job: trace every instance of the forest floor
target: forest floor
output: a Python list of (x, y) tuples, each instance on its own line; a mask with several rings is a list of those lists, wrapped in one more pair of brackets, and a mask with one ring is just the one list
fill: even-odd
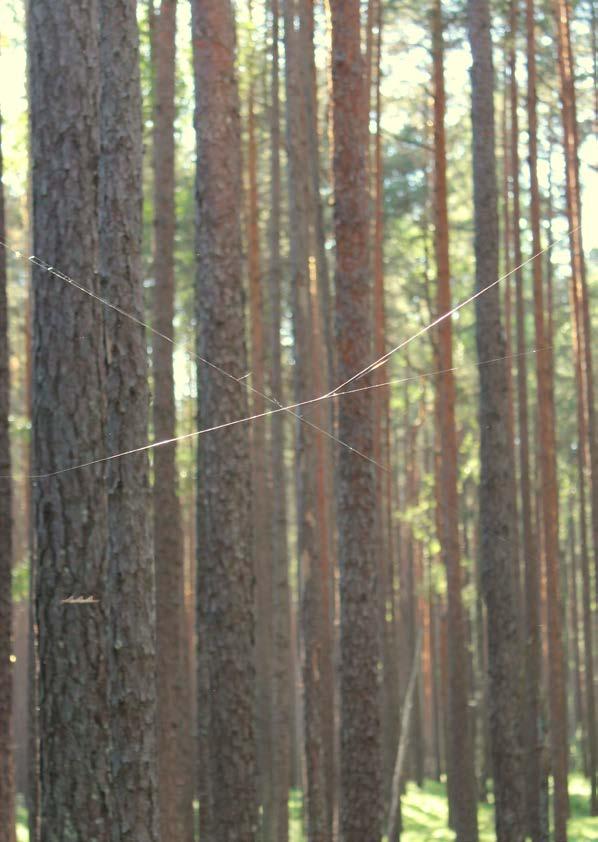
[[(421, 790), (413, 783), (408, 784), (406, 793), (402, 799), (402, 814), (404, 826), (400, 842), (454, 842), (454, 833), (447, 828), (448, 805), (445, 785), (436, 781), (426, 780)], [(569, 779), (569, 788), (571, 808), (571, 818), (568, 824), (568, 842), (591, 842), (598, 841), (598, 818), (589, 817), (589, 799), (590, 793), (588, 781), (581, 776), (571, 775)], [(478, 813), (479, 817), (480, 842), (496, 842), (492, 804), (480, 804)], [(291, 829), (290, 842), (304, 842), (305, 838), (302, 832), (300, 796), (298, 792), (292, 796), (290, 804), (291, 810)]]
[[(445, 784), (427, 780), (421, 790), (415, 784), (410, 783), (402, 800), (402, 811), (404, 827), (400, 842), (453, 842), (455, 836), (447, 827), (447, 803)], [(569, 787), (571, 807), (571, 818), (568, 825), (569, 842), (598, 842), (598, 818), (590, 818), (588, 814), (589, 794), (589, 786), (587, 780), (577, 775), (572, 775), (569, 780)], [(301, 818), (301, 800), (300, 793), (294, 791), (290, 803), (290, 842), (304, 842)], [(492, 805), (488, 804), (480, 804), (479, 812), (480, 842), (495, 842)], [(19, 803), (18, 811), (17, 842), (28, 842), (27, 817), (25, 809)]]

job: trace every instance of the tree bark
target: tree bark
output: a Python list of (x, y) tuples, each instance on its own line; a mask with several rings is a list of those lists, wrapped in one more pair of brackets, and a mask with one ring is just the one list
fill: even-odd
[(513, 210), (513, 256), (515, 268), (516, 299), (517, 371), (520, 492), (523, 533), (523, 550), (525, 561), (525, 659), (526, 674), (525, 685), (526, 716), (525, 725), (527, 830), (534, 842), (540, 842), (543, 833), (541, 818), (542, 777), (541, 674), (541, 652), (539, 598), (539, 558), (532, 520), (532, 509), (528, 407), (528, 383), (525, 329), (524, 281), (521, 266), (523, 262), (520, 227), (521, 214), (519, 180), (520, 175), (517, 72), (515, 43), (517, 28), (517, 3), (512, 0), (510, 8), (510, 43), (509, 48), (511, 129), (510, 158)]
[[(340, 649), (341, 718), (340, 777), (340, 830), (342, 842), (378, 842), (381, 834), (382, 790), (380, 732), (380, 698), (377, 671), (380, 654), (377, 568), (374, 537), (376, 498), (376, 483), (371, 464), (343, 448), (338, 454), (337, 507), (339, 541), (341, 638)], [(371, 358), (371, 292), (368, 277), (368, 207), (366, 173), (366, 134), (368, 113), (364, 65), (360, 45), (359, 0), (331, 0), (334, 143), (335, 223), (337, 254), (335, 295), (338, 379), (347, 381)], [(369, 456), (373, 447), (372, 396), (366, 391), (339, 402), (339, 437)]]
[[(512, 552), (516, 527), (512, 496), (513, 466), (509, 457), (508, 426), (508, 381), (504, 364), (480, 367), (480, 452), (481, 466), (480, 489), (480, 554), (482, 569), (482, 586), (487, 609), (489, 705), (490, 735), (494, 777), (496, 834), (498, 842), (514, 842), (525, 839), (524, 780), (520, 743), (521, 675)], [(468, 0), (469, 37), (472, 53), (472, 106), (476, 289), (481, 290), (498, 277), (498, 220), (493, 97), (494, 81), (489, 6), (487, 0)], [(476, 299), (476, 339), (479, 362), (504, 357), (505, 346), (501, 323), (499, 289), (495, 286)]]
[[(271, 837), (273, 800), (272, 749), (272, 625), (271, 618), (272, 592), (272, 571), (268, 527), (267, 458), (266, 445), (267, 421), (262, 419), (253, 423), (250, 430), (251, 444), (253, 515), (253, 552), (256, 568), (256, 599), (257, 729), (257, 753), (261, 809), (262, 838), (268, 841)], [(255, 108), (255, 72), (256, 50), (250, 28), (247, 64), (248, 85), (247, 100), (247, 150), (246, 233), (249, 299), (252, 414), (261, 414), (265, 409), (264, 386), (265, 343), (259, 221), (258, 162), (258, 145)], [(253, 3), (249, 0), (249, 15), (252, 22)]]
[[(596, 417), (591, 339), (590, 306), (581, 225), (582, 218), (581, 193), (579, 170), (579, 132), (577, 122), (574, 61), (570, 29), (571, 8), (569, 0), (554, 0), (554, 6), (557, 29), (558, 57), (565, 158), (566, 192), (572, 275), (571, 283), (576, 286), (579, 310), (577, 314), (579, 343), (582, 350), (582, 368), (587, 418), (588, 441), (586, 445), (589, 455), (592, 525), (594, 556), (596, 596), (598, 600), (598, 425)], [(598, 814), (598, 794), (595, 781), (592, 788), (592, 815)]]
[[(567, 770), (568, 765), (567, 714), (564, 680), (564, 659), (560, 589), (558, 510), (558, 487), (557, 483), (555, 414), (551, 354), (539, 352), (536, 356), (538, 391), (541, 487), (547, 590), (548, 626), (550, 738), (554, 787), (554, 828), (555, 842), (565, 842), (567, 835), (566, 825), (568, 814)], [(526, 0), (526, 20), (528, 79), (527, 104), (528, 108), (529, 166), (530, 173), (532, 246), (534, 255), (541, 251), (540, 216), (540, 199), (537, 170), (536, 70), (534, 7), (533, 0)], [(534, 290), (534, 308), (536, 347), (543, 348), (550, 344), (546, 333), (542, 262), (536, 258), (532, 263)]]
[[(303, 422), (299, 421), (296, 427), (296, 494), (303, 658), (305, 749), (307, 781), (307, 828), (309, 842), (321, 842), (329, 838), (330, 830), (327, 788), (325, 741), (325, 701), (324, 680), (326, 665), (323, 637), (324, 608), (321, 571), (322, 537), (321, 513), (318, 509), (318, 492), (317, 479), (320, 468), (316, 443)], [(287, 150), (289, 166), (289, 203), (291, 275), (295, 368), (295, 395), (298, 402), (314, 395), (314, 335), (309, 268), (309, 212), (310, 208), (309, 147), (307, 117), (309, 91), (305, 53), (309, 47), (307, 11), (305, 4), (284, 0), (287, 110)], [(300, 25), (295, 29), (295, 19)]]
[[(257, 836), (258, 814), (256, 783), (254, 562), (252, 558), (250, 450), (247, 425), (239, 425), (231, 429), (211, 433), (200, 440), (198, 464), (198, 634), (201, 656), (209, 696), (200, 698), (200, 704), (208, 707), (209, 729), (205, 737), (207, 757), (203, 758), (211, 788), (207, 829), (200, 813), (201, 833), (206, 842), (253, 842)], [(241, 176), (240, 119), (235, 63), (235, 28), (233, 8), (229, 0), (194, 0), (192, 6), (196, 103), (197, 163), (197, 243), (198, 261), (196, 309), (198, 332), (198, 354), (238, 378), (245, 377), (247, 361), (244, 333), (240, 204)], [(200, 428), (240, 418), (247, 414), (247, 392), (237, 383), (202, 362), (198, 363), (199, 423)]]
[[(147, 452), (108, 462), (108, 575), (105, 592), (108, 605), (108, 685), (111, 733), (112, 839), (154, 842), (158, 837), (154, 556), (149, 516), (150, 498)], [(141, 264), (142, 205), (142, 126), (136, 5), (128, 0), (100, 0), (100, 91), (99, 226), (99, 269), (102, 295), (115, 306), (141, 320), (143, 316)], [(109, 452), (125, 452), (147, 440), (148, 395), (145, 329), (110, 309), (105, 312), (105, 338), (107, 413), (106, 441)]]
[[(153, 519), (156, 589), (156, 614), (158, 733), (158, 762), (160, 822), (174, 839), (189, 842), (193, 839), (191, 727), (191, 700), (185, 653), (184, 570), (182, 519), (177, 489), (176, 448), (174, 444), (154, 450)], [(151, 10), (151, 40), (154, 77), (153, 175), (154, 231), (153, 256), (154, 275), (153, 328), (172, 340), (175, 297), (174, 259), (175, 217), (175, 154), (174, 131), (175, 105), (176, 0), (162, 0), (158, 11)], [(153, 415), (154, 439), (158, 441), (174, 438), (176, 434), (176, 413), (173, 366), (173, 345), (154, 333), (152, 339)]]
[[(101, 842), (110, 839), (111, 802), (110, 761), (110, 724), (106, 630), (110, 622), (107, 594), (107, 502), (104, 468), (101, 464), (35, 481), (36, 554), (36, 616), (39, 656), (39, 685), (40, 811), (41, 837), (49, 842), (64, 842), (93, 838)], [(84, 280), (94, 293), (100, 293), (97, 272), (98, 224), (97, 174), (99, 151), (98, 116), (99, 98), (98, 5), (96, 0), (41, 0), (30, 9), (28, 41), (30, 52), (30, 98), (33, 208), (33, 252), (72, 277)], [(104, 385), (105, 371), (102, 338), (103, 308), (94, 300), (35, 266), (33, 270), (34, 308), (33, 450), (35, 474), (45, 474), (104, 455), (106, 446)], [(93, 596), (98, 602), (76, 605), (62, 602), (69, 596)]]
[[(598, 425), (596, 420), (590, 318), (590, 306), (581, 225), (582, 217), (579, 166), (579, 132), (577, 122), (574, 62), (570, 29), (571, 10), (569, 0), (555, 0), (554, 5), (556, 19), (566, 176), (566, 191), (572, 275), (570, 281), (573, 312), (576, 371), (578, 383), (578, 402), (579, 448), (585, 451), (580, 457), (589, 467), (595, 576), (595, 591), (598, 599)], [(590, 670), (586, 675), (586, 697), (588, 726), (589, 770), (591, 788), (590, 811), (593, 816), (598, 815), (598, 751), (593, 683), (593, 665), (589, 661)], [(584, 602), (586, 598), (585, 586), (589, 581), (589, 571), (582, 556), (582, 571), (584, 575)], [(589, 626), (586, 648), (592, 653), (591, 630)], [(586, 624), (584, 606), (584, 630)]]
[[(10, 407), (10, 382), (9, 357), (6, 249), (0, 248), (0, 255), (0, 842), (15, 842), (15, 796), (11, 718), (13, 685), (12, 640), (12, 491), (9, 425)], [(2, 119), (0, 114), (0, 239), (6, 241), (4, 194), (2, 181), (3, 165), (1, 135)]]
[[(448, 690), (450, 755), (459, 761), (454, 763), (452, 789), (454, 800), (452, 814), (458, 840), (474, 840), (478, 839), (477, 818), (477, 796), (469, 704), (465, 619), (462, 598), (463, 576), (460, 557), (458, 489), (458, 453), (455, 416), (455, 381), (453, 370), (451, 319), (445, 319), (438, 327), (437, 355), (439, 368), (447, 371), (437, 378), (439, 431), (442, 454), (440, 465), (441, 494), (440, 540), (447, 579), (449, 669)], [(438, 316), (451, 310), (449, 241), (446, 164), (443, 22), (441, 0), (435, 0), (433, 12), (434, 148), (435, 170), (434, 191), (435, 225), (435, 248), (437, 271), (437, 300)]]
[[(272, 703), (273, 715), (272, 758), (273, 778), (272, 841), (277, 842), (288, 842), (289, 823), (288, 804), (291, 779), (291, 695), (294, 682), (290, 644), (290, 604), (287, 527), (286, 482), (284, 456), (284, 421), (282, 412), (271, 415), (272, 526), (271, 547), (273, 588), (272, 619), (273, 631), (273, 688)], [(280, 63), (279, 48), (280, 12), (278, 0), (271, 0), (272, 32), (272, 60), (270, 124), (271, 166), (269, 234), (269, 258), (268, 285), (270, 301), (271, 374), (270, 379), (271, 392), (282, 404), (283, 396), (281, 349), (281, 283), (282, 265), (280, 249), (281, 182), (280, 143)]]

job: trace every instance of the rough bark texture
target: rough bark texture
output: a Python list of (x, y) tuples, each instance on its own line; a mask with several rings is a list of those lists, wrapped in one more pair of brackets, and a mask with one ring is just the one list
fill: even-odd
[[(343, 842), (378, 842), (381, 835), (382, 784), (380, 734), (380, 695), (378, 683), (378, 665), (380, 658), (377, 567), (375, 556), (376, 481), (371, 464), (343, 448), (338, 454), (337, 505), (339, 543), (341, 632), (340, 651), (341, 718), (340, 775), (340, 834)], [(366, 173), (366, 146), (367, 104), (365, 70), (360, 48), (359, 0), (332, 0), (332, 61), (334, 140), (335, 227), (337, 251), (336, 282), (336, 322), (337, 376), (342, 383), (353, 376), (371, 357), (371, 291), (368, 276), (368, 207)], [(367, 455), (373, 452), (372, 396), (366, 391), (339, 402), (339, 437)]]
[[(318, 463), (316, 441), (304, 422), (296, 425), (295, 453), (299, 575), (301, 590), (301, 615), (305, 753), (307, 784), (307, 829), (309, 842), (322, 842), (328, 838), (328, 815), (326, 797), (326, 756), (324, 750), (324, 655), (322, 643), (323, 620), (322, 578), (320, 572), (321, 550), (321, 514), (317, 508), (317, 485)], [(289, 177), (289, 203), (291, 278), (295, 366), (294, 386), (296, 400), (301, 401), (313, 396), (314, 349), (309, 266), (309, 156), (307, 124), (308, 90), (305, 55), (308, 46), (305, 4), (284, 0), (287, 113), (287, 146)], [(295, 29), (294, 20), (299, 20), (299, 28)]]
[[(181, 511), (177, 492), (176, 445), (154, 450), (153, 518), (156, 590), (157, 673), (159, 788), (160, 824), (174, 840), (191, 840), (193, 835), (191, 739), (189, 684), (186, 670), (184, 612), (184, 567)], [(154, 67), (154, 133), (153, 142), (154, 200), (154, 273), (153, 328), (166, 337), (173, 339), (174, 296), (175, 176), (174, 157), (176, 0), (162, 0), (159, 10), (151, 17), (152, 55)], [(154, 436), (156, 441), (173, 438), (176, 431), (172, 344), (154, 334), (152, 339), (153, 409)]]
[[(107, 579), (107, 504), (104, 467), (99, 465), (35, 481), (36, 597), (39, 661), (40, 836), (47, 842), (76, 842), (84, 838), (101, 842), (110, 838), (110, 717), (108, 699), (105, 631), (109, 623), (105, 586)], [(29, 24), (33, 218), (33, 252), (99, 293), (97, 270), (97, 178), (99, 147), (98, 120), (99, 101), (98, 8), (96, 0), (39, 0), (30, 9)], [(34, 311), (33, 440), (34, 474), (46, 474), (105, 454), (104, 351), (102, 341), (103, 308), (95, 301), (36, 266), (33, 271)], [(75, 605), (61, 602), (68, 596), (93, 596), (98, 602)]]
[[(288, 559), (286, 491), (284, 455), (284, 420), (281, 412), (271, 416), (272, 523), (271, 547), (273, 588), (273, 699), (273, 801), (271, 835), (273, 842), (288, 842), (288, 803), (291, 773), (291, 697), (293, 678), (290, 645), (290, 601)], [(279, 47), (280, 13), (278, 0), (271, 0), (272, 30), (272, 62), (270, 123), (271, 169), (269, 235), (269, 251), (270, 259), (268, 279), (271, 321), (271, 373), (270, 380), (271, 392), (279, 402), (283, 403), (281, 347), (281, 280), (282, 268), (280, 248), (281, 182), (280, 149), (280, 64)]]
[[(449, 670), (449, 752), (453, 758), (458, 758), (453, 770), (453, 786), (454, 800), (451, 811), (458, 840), (474, 840), (478, 838), (477, 819), (477, 795), (469, 702), (468, 672), (464, 667), (467, 661), (465, 618), (462, 597), (463, 576), (460, 557), (458, 489), (458, 453), (455, 414), (455, 380), (453, 372), (452, 322), (446, 318), (438, 327), (437, 354), (438, 369), (447, 371), (437, 379), (439, 428), (442, 457), (440, 462), (441, 500), (440, 521), (440, 540), (447, 579)], [(435, 177), (434, 181), (435, 249), (437, 271), (437, 308), (439, 316), (451, 309), (449, 238), (447, 199), (445, 119), (444, 58), (442, 10), (440, 0), (435, 1), (433, 13), (434, 142)]]
[[(480, 553), (482, 569), (482, 586), (487, 607), (490, 733), (495, 795), (495, 822), (498, 842), (515, 842), (525, 838), (524, 787), (520, 724), (521, 702), (521, 678), (512, 555), (516, 528), (512, 495), (513, 480), (508, 438), (508, 385), (505, 365), (480, 367), (480, 450), (481, 466), (480, 489)], [(488, 0), (468, 0), (469, 37), (472, 53), (472, 102), (476, 288), (482, 289), (498, 277), (498, 222), (493, 97), (494, 78)], [(495, 286), (476, 300), (476, 334), (479, 362), (505, 356), (505, 342), (500, 320), (499, 289)]]
[[(255, 647), (254, 574), (252, 554), (249, 438), (246, 424), (202, 437), (199, 448), (198, 543), (198, 633), (202, 667), (206, 673), (199, 685), (210, 690), (199, 702), (208, 708), (209, 728), (204, 740), (208, 755), (203, 758), (211, 788), (207, 829), (200, 813), (202, 838), (209, 842), (252, 842), (256, 837), (258, 822), (256, 782), (255, 707)], [(235, 30), (232, 4), (227, 0), (194, 0), (192, 7), (196, 98), (197, 168), (197, 251), (199, 255), (197, 285), (198, 354), (239, 378), (245, 376), (247, 361), (244, 333), (240, 216), (241, 172), (239, 100), (235, 69)], [(204, 427), (240, 418), (247, 414), (247, 390), (201, 362), (198, 367), (199, 427)]]
[[(568, 764), (567, 717), (564, 671), (564, 650), (562, 636), (562, 617), (560, 587), (558, 498), (554, 393), (551, 357), (550, 353), (538, 353), (536, 357), (538, 392), (541, 492), (547, 591), (548, 625), (547, 629), (549, 660), (548, 668), (551, 756), (554, 781), (554, 830), (555, 842), (564, 842), (567, 837), (566, 823), (568, 814), (567, 771)], [(527, 98), (531, 205), (532, 250), (535, 255), (541, 250), (540, 199), (537, 169), (536, 62), (535, 51), (534, 0), (526, 0), (528, 83)], [(544, 348), (551, 344), (550, 334), (547, 330), (542, 261), (537, 259), (533, 261), (534, 309), (536, 348)]]
[[(0, 255), (0, 842), (14, 842), (15, 827), (14, 802), (15, 797), (14, 784), (11, 720), (13, 669), (10, 657), (12, 653), (12, 491), (9, 429), (10, 395), (7, 296), (6, 250), (2, 247)], [(4, 199), (2, 180), (3, 166), (1, 139), (2, 120), (0, 115), (0, 237), (4, 242), (6, 237)]]
[[(108, 609), (108, 644), (110, 723), (112, 732), (111, 783), (113, 801), (112, 840), (151, 842), (158, 839), (154, 558), (150, 524), (150, 495), (147, 452), (108, 462), (108, 576), (106, 586)], [(143, 318), (141, 263), (142, 161), (141, 101), (136, 3), (129, 0), (100, 0), (100, 148), (99, 171), (99, 267), (102, 295), (114, 305), (139, 319)], [(124, 452), (147, 440), (148, 396), (145, 330), (109, 308), (105, 314), (105, 337), (107, 412), (106, 440), (108, 452)]]

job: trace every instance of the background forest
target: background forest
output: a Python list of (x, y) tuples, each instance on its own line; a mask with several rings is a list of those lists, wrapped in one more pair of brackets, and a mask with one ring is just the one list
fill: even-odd
[(598, 426), (592, 333), (598, 323), (598, 109), (595, 0), (107, 0), (1, 0), (0, 13), (0, 842), (193, 842), (308, 842), (598, 840)]

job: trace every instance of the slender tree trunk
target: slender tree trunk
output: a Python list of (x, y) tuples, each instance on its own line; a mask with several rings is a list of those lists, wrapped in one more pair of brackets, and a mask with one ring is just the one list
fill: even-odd
[[(454, 765), (452, 791), (455, 797), (452, 813), (458, 840), (474, 840), (478, 839), (477, 818), (477, 796), (469, 704), (468, 674), (466, 669), (467, 651), (464, 610), (462, 600), (462, 575), (459, 538), (458, 472), (458, 453), (455, 420), (455, 379), (452, 370), (452, 327), (450, 319), (446, 319), (438, 326), (438, 368), (449, 370), (437, 379), (439, 431), (442, 456), (440, 467), (441, 495), (440, 540), (447, 579), (449, 665), (449, 735), (451, 756), (459, 759)], [(451, 310), (448, 210), (447, 205), (444, 68), (443, 63), (443, 27), (441, 1), (434, 0), (433, 15), (434, 135), (435, 177), (434, 181), (435, 247), (437, 270), (437, 300), (438, 316)]]
[[(572, 283), (576, 286), (579, 310), (577, 314), (579, 343), (582, 350), (582, 372), (586, 404), (590, 479), (596, 598), (598, 599), (598, 423), (596, 418), (591, 339), (590, 308), (581, 224), (582, 219), (581, 194), (579, 171), (579, 132), (577, 122), (574, 63), (570, 29), (570, 0), (553, 0), (557, 27), (560, 85), (566, 171), (566, 191), (572, 274)], [(598, 793), (594, 776), (591, 806), (593, 815), (598, 815)]]
[[(310, 234), (310, 292), (311, 314), (312, 376), (313, 394), (323, 394), (331, 385), (331, 374), (334, 365), (332, 329), (330, 315), (329, 271), (325, 245), (326, 237), (320, 187), (320, 165), (317, 98), (317, 83), (314, 41), (314, 0), (302, 0), (302, 19), (305, 23), (306, 46), (305, 51), (307, 140), (309, 153), (309, 183), (308, 190)], [(334, 699), (335, 686), (333, 661), (334, 639), (334, 618), (330, 596), (334, 566), (334, 542), (332, 500), (332, 478), (336, 443), (318, 434), (314, 440), (317, 464), (317, 508), (319, 524), (320, 558), (322, 603), (320, 667), (322, 684), (322, 731), (325, 769), (328, 834), (332, 836), (336, 802)], [(315, 421), (319, 427), (334, 430), (335, 401), (317, 404), (313, 409)]]
[[(281, 412), (271, 416), (272, 516), (273, 638), (273, 695), (272, 699), (273, 719), (273, 786), (272, 841), (277, 842), (288, 842), (288, 803), (291, 778), (291, 697), (293, 681), (292, 659), (290, 645), (290, 601), (288, 559), (286, 488), (284, 456), (284, 420)], [(271, 151), (269, 241), (270, 260), (268, 277), (271, 321), (271, 392), (279, 402), (283, 402), (281, 350), (281, 282), (282, 266), (280, 248), (281, 184), (280, 145), (280, 71), (279, 42), (280, 19), (279, 0), (271, 0), (272, 30), (272, 59), (270, 133)]]
[[(487, 609), (489, 704), (490, 737), (494, 776), (495, 822), (498, 842), (514, 842), (525, 838), (524, 778), (520, 746), (521, 676), (512, 556), (516, 525), (512, 496), (514, 467), (509, 459), (508, 424), (508, 386), (506, 368), (502, 364), (480, 367), (480, 449), (481, 467), (480, 490), (480, 554), (482, 569), (482, 586)], [(493, 99), (494, 77), (488, 0), (468, 0), (469, 37), (472, 53), (472, 103), (476, 287), (479, 291), (498, 277), (498, 221)], [(476, 336), (479, 361), (504, 357), (505, 347), (500, 318), (499, 290), (496, 286), (476, 299)]]
[[(572, 339), (576, 382), (578, 441), (577, 454), (579, 510), (580, 562), (582, 574), (582, 609), (584, 642), (585, 698), (585, 710), (586, 718), (582, 723), (585, 767), (591, 786), (591, 813), (596, 809), (596, 772), (597, 766), (596, 719), (594, 684), (593, 632), (591, 614), (591, 587), (588, 540), (586, 491), (587, 475), (587, 427), (586, 396), (584, 392), (584, 365), (582, 344), (580, 333), (581, 324), (578, 291), (573, 272), (569, 286), (569, 292), (572, 315)], [(576, 668), (579, 669), (579, 655), (577, 643), (577, 624), (574, 644), (577, 657)], [(573, 581), (573, 607), (577, 607), (576, 584)], [(572, 554), (575, 545), (573, 541)], [(576, 558), (572, 555), (573, 563)]]
[(568, 549), (567, 568), (567, 601), (570, 605), (569, 618), (569, 624), (570, 650), (573, 654), (573, 664), (571, 668), (573, 672), (573, 703), (571, 707), (572, 733), (575, 738), (578, 726), (581, 730), (581, 745), (584, 773), (587, 774), (587, 744), (585, 724), (583, 714), (580, 664), (579, 635), (578, 584), (576, 542), (575, 528), (572, 510), (568, 517), (567, 538)]
[[(177, 489), (176, 445), (156, 449), (154, 454), (153, 519), (155, 558), (156, 591), (159, 791), (160, 823), (174, 839), (188, 842), (193, 839), (191, 730), (190, 725), (191, 703), (185, 653), (184, 570), (182, 519)], [(152, 16), (152, 55), (154, 67), (154, 135), (153, 139), (154, 201), (154, 274), (153, 327), (157, 331), (172, 340), (175, 293), (174, 264), (175, 210), (175, 168), (174, 159), (176, 0), (161, 0), (159, 11)], [(154, 436), (156, 441), (174, 438), (176, 434), (176, 412), (174, 391), (173, 348), (171, 343), (154, 334), (152, 339), (153, 409)]]
[[(202, 760), (210, 787), (205, 824), (200, 812), (201, 835), (205, 842), (253, 842), (257, 836), (258, 810), (256, 784), (254, 606), (254, 565), (251, 548), (251, 488), (249, 438), (246, 424), (201, 438), (198, 455), (198, 643), (200, 650), (200, 705), (208, 708), (209, 728), (202, 738), (208, 754)], [(232, 4), (227, 0), (194, 0), (192, 7), (196, 102), (197, 164), (197, 251), (199, 255), (196, 306), (199, 355), (239, 379), (247, 373), (244, 321), (240, 206), (241, 180), (240, 118), (235, 63), (235, 24)], [(237, 419), (247, 414), (247, 390), (212, 367), (198, 363), (199, 423), (200, 428)]]
[[(380, 703), (377, 682), (377, 667), (380, 657), (378, 633), (378, 589), (374, 542), (376, 486), (371, 464), (343, 448), (339, 453), (337, 499), (339, 542), (341, 614), (340, 677), (341, 686), (340, 813), (340, 831), (342, 842), (378, 842), (381, 834), (382, 789), (380, 739)], [(335, 228), (337, 251), (336, 284), (336, 321), (338, 377), (342, 382), (352, 377), (371, 356), (371, 303), (368, 279), (368, 229), (366, 159), (367, 100), (364, 67), (360, 46), (359, 0), (332, 0), (332, 58), (334, 139)], [(366, 454), (372, 453), (373, 441), (372, 401), (368, 391), (339, 402), (339, 436)]]
[[(301, 609), (302, 657), (304, 694), (304, 727), (307, 788), (306, 794), (308, 838), (310, 842), (320, 842), (329, 838), (326, 771), (323, 674), (324, 670), (322, 577), (320, 572), (321, 536), (320, 514), (317, 508), (317, 476), (319, 468), (315, 442), (304, 423), (298, 422), (296, 429), (296, 495)], [(287, 113), (287, 150), (289, 165), (289, 206), (293, 319), (295, 362), (295, 394), (298, 401), (309, 398), (313, 393), (313, 328), (309, 268), (309, 157), (307, 115), (309, 93), (305, 52), (308, 48), (306, 8), (293, 0), (284, 0)], [(299, 20), (299, 28), (295, 29), (295, 20)]]
[[(41, 797), (41, 837), (49, 842), (73, 839), (109, 840), (111, 815), (110, 724), (107, 679), (106, 631), (110, 623), (106, 587), (108, 577), (107, 502), (104, 467), (100, 465), (37, 480), (35, 490), (36, 552), (36, 621), (39, 638), (39, 722)], [(40, 0), (31, 10), (29, 23), (33, 214), (33, 252), (71, 277), (84, 280), (99, 294), (97, 275), (98, 218), (97, 175), (99, 150), (98, 115), (99, 96), (98, 7), (96, 0)], [(33, 434), (34, 474), (45, 474), (104, 455), (106, 446), (102, 328), (103, 308), (91, 298), (36, 267), (33, 271), (34, 303), (34, 361)], [(97, 601), (84, 604), (63, 603), (68, 596), (91, 596)], [(57, 70), (68, 66), (68, 74)]]
[[(253, 551), (256, 568), (256, 595), (257, 731), (259, 786), (261, 808), (262, 838), (267, 842), (271, 837), (272, 807), (272, 662), (271, 642), (272, 568), (267, 524), (269, 520), (268, 506), (266, 437), (267, 423), (264, 418), (252, 424), (250, 431), (251, 436), (253, 515)], [(264, 368), (265, 348), (259, 219), (258, 166), (258, 144), (255, 108), (255, 46), (250, 33), (248, 46), (247, 143), (247, 196), (246, 233), (250, 316), (252, 409), (253, 414), (261, 414), (265, 409), (264, 387)], [(253, 3), (249, 0), (249, 17), (253, 17)]]
[[(577, 365), (578, 390), (580, 434), (579, 447), (587, 451), (588, 459), (583, 453), (583, 459), (589, 463), (595, 576), (595, 590), (598, 599), (598, 425), (596, 420), (589, 301), (581, 224), (582, 218), (579, 167), (579, 133), (577, 123), (574, 64), (570, 28), (571, 9), (568, 0), (555, 0), (554, 5), (557, 27), (562, 114), (566, 171), (566, 190), (572, 274), (571, 280)], [(589, 771), (591, 786), (591, 815), (598, 816), (598, 752), (593, 684), (593, 668), (590, 660), (590, 673), (586, 675), (586, 697), (588, 724)], [(589, 584), (589, 570), (586, 577), (582, 560), (582, 571), (584, 575), (584, 600), (586, 579)], [(592, 651), (591, 628), (588, 628), (590, 654)]]
[(525, 329), (525, 311), (523, 281), (520, 224), (521, 215), (519, 182), (520, 168), (519, 152), (518, 101), (515, 42), (517, 25), (517, 3), (512, 0), (510, 8), (510, 42), (509, 49), (511, 126), (510, 162), (513, 208), (513, 256), (515, 267), (516, 299), (517, 371), (520, 494), (523, 532), (523, 551), (525, 562), (525, 696), (527, 713), (525, 724), (527, 830), (534, 842), (538, 842), (542, 838), (541, 815), (541, 768), (542, 738), (540, 694), (541, 690), (541, 653), (539, 599), (539, 561), (532, 521), (532, 510), (528, 408), (528, 383)]
[[(549, 696), (552, 769), (554, 780), (554, 826), (555, 842), (564, 842), (567, 837), (566, 823), (568, 815), (567, 774), (568, 758), (566, 707), (560, 590), (558, 512), (558, 491), (556, 467), (556, 448), (555, 415), (551, 359), (549, 353), (538, 353), (536, 357), (538, 387), (539, 431), (541, 446), (541, 474), (544, 539), (547, 585), (549, 667)], [(537, 171), (536, 61), (534, 11), (533, 0), (526, 0), (526, 19), (528, 78), (529, 167), (530, 171), (532, 246), (534, 255), (541, 251), (540, 222), (540, 200)], [(533, 263), (534, 303), (536, 347), (543, 348), (547, 345), (542, 265), (541, 259), (535, 259)]]
[[(0, 842), (15, 842), (15, 798), (11, 720), (13, 679), (12, 648), (12, 491), (9, 425), (10, 395), (6, 251), (3, 247), (0, 251)], [(3, 167), (1, 136), (2, 119), (0, 114), (0, 239), (6, 240), (4, 197), (2, 181)]]

